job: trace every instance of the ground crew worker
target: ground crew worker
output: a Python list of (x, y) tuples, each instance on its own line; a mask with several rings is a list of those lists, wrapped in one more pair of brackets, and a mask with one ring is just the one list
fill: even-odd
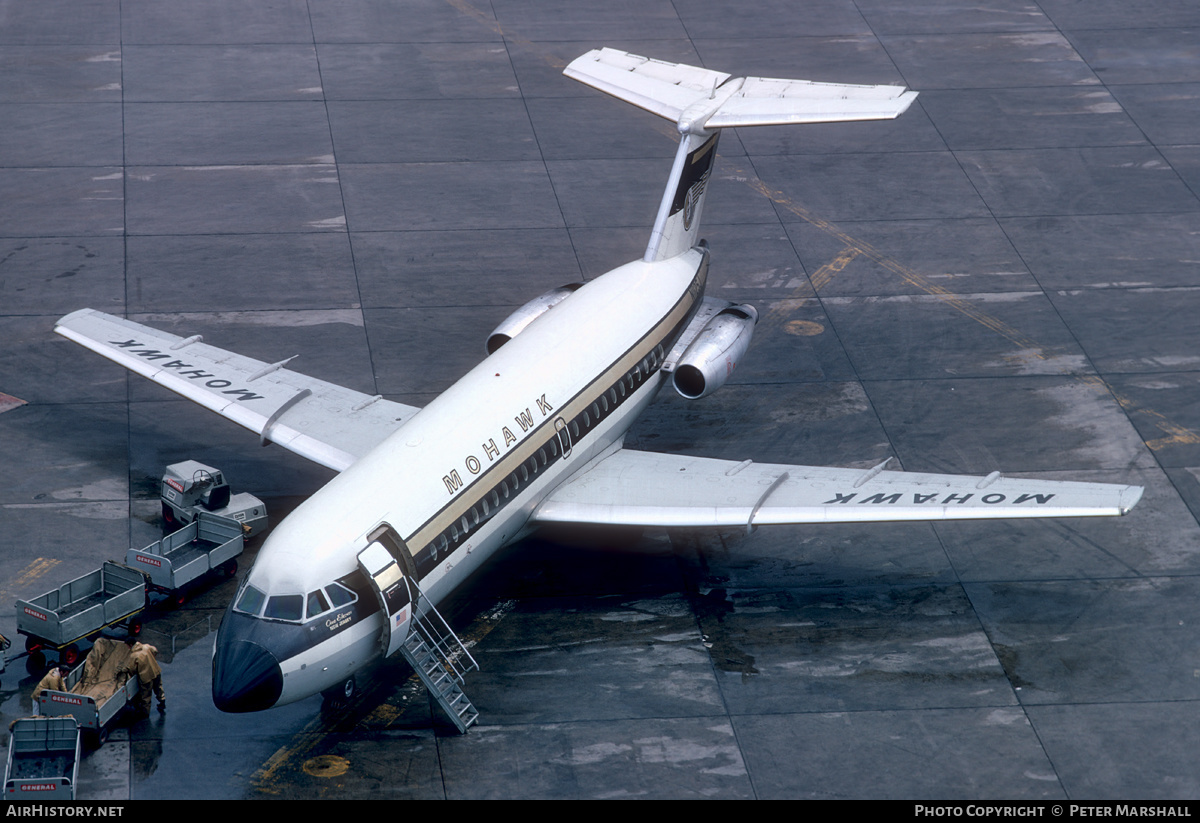
[(124, 642), (130, 649), (129, 660), (121, 671), (138, 678), (139, 684), (137, 703), (139, 713), (148, 717), (151, 704), (151, 692), (157, 698), (159, 712), (165, 711), (165, 698), (162, 685), (161, 671), (156, 658), (157, 649), (153, 645), (137, 642), (133, 637), (127, 637)]
[(39, 711), (38, 698), (45, 690), (60, 691), (66, 691), (65, 678), (69, 671), (67, 665), (55, 664), (50, 667), (44, 677), (39, 681), (34, 690), (32, 696), (33, 713), (37, 715)]

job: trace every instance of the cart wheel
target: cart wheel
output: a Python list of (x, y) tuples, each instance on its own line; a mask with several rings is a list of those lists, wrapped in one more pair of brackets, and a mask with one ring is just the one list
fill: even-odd
[(237, 561), (234, 558), (222, 564), (219, 568), (219, 574), (226, 579), (233, 578), (236, 574), (238, 567)]
[(164, 523), (164, 526), (167, 530), (174, 531), (178, 529), (179, 525), (176, 519), (173, 511), (170, 506), (163, 502), (162, 507), (162, 515)]
[(43, 648), (43, 642), (36, 637), (27, 635), (25, 639), (25, 651), (31, 653)]
[(141, 620), (134, 619), (128, 625), (128, 634), (134, 637), (139, 636), (143, 628)]
[(170, 596), (171, 607), (178, 608), (183, 606), (187, 599), (186, 594), (182, 591), (175, 591)]
[(46, 658), (44, 652), (38, 648), (28, 653), (26, 660), (26, 669), (29, 674), (34, 675), (44, 674), (46, 669)]
[(77, 645), (73, 643), (60, 650), (60, 659), (61, 663), (72, 667), (78, 662), (80, 651)]

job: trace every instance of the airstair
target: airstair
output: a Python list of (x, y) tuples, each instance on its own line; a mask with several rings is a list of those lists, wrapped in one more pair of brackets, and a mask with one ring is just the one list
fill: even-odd
[[(461, 688), (465, 673), (478, 669), (478, 664), (423, 592), (418, 598), (418, 606), (411, 619), (408, 633), (399, 650), (418, 675), (429, 692), (462, 733), (478, 720), (478, 712)], [(410, 578), (409, 583), (415, 587), (415, 581)]]
[[(417, 583), (415, 563), (404, 542), (386, 523), (370, 536), (371, 542), (358, 556), (359, 565), (374, 589), (386, 619), (386, 629), (381, 639), (388, 657), (399, 651), (416, 672), (427, 689), (462, 733), (478, 720), (478, 713), (461, 688), (465, 673), (479, 668), (476, 662)], [(407, 615), (411, 604), (413, 614)]]

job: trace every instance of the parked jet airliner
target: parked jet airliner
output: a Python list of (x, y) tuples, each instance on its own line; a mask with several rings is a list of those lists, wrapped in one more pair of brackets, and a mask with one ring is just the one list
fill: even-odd
[(353, 689), (355, 673), (382, 656), (403, 652), (463, 730), (475, 717), (464, 696), (439, 684), (457, 655), (435, 650), (455, 638), (429, 608), (496, 552), (542, 524), (615, 524), (670, 528), (876, 521), (1124, 515), (1141, 498), (1141, 487), (1003, 478), (996, 472), (983, 478), (847, 469), (724, 461), (624, 449), (624, 434), (666, 382), (687, 398), (701, 398), (722, 386), (748, 347), (757, 316), (754, 308), (704, 297), (710, 255), (698, 229), (721, 128), (897, 118), (917, 95), (896, 86), (857, 86), (745, 77), (603, 49), (587, 53), (566, 67), (569, 76), (674, 121), (682, 137), (644, 257), (582, 285), (568, 285), (536, 298), (509, 317), (487, 340), (489, 357), (423, 410), (362, 394), (271, 365), (85, 308), (61, 319), (55, 331), (181, 394), (339, 474), (272, 531), (228, 609), (214, 647), (212, 694), (218, 708), (233, 712), (262, 710), (320, 693)]

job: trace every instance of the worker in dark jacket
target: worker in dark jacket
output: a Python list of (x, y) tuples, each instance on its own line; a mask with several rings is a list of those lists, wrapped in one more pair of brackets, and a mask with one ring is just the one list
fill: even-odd
[(156, 658), (157, 649), (152, 645), (138, 642), (131, 636), (124, 641), (130, 650), (129, 660), (121, 671), (138, 678), (139, 688), (137, 699), (138, 711), (143, 715), (149, 715), (152, 693), (157, 698), (159, 712), (165, 711), (165, 699), (162, 683), (161, 671)]

